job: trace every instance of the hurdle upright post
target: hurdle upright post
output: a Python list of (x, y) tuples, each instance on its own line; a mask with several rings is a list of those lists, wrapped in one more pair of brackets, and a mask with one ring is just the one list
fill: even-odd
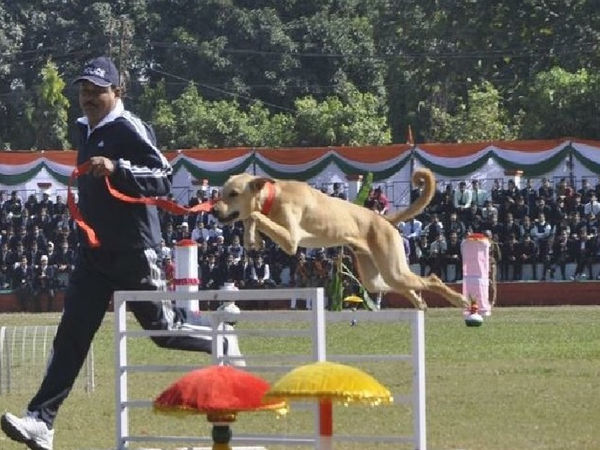
[(426, 435), (426, 416), (425, 375), (425, 344), (424, 321), (424, 311), (415, 311), (411, 325), (412, 330), (413, 386), (413, 431), (415, 449), (424, 450), (427, 448)]
[(124, 367), (127, 363), (127, 341), (125, 333), (126, 329), (126, 303), (119, 292), (116, 292), (114, 296), (115, 332), (115, 345), (117, 349), (115, 358), (116, 362), (115, 366), (116, 370), (115, 374), (116, 392), (116, 404), (119, 408), (116, 415), (116, 436), (119, 450), (127, 447), (127, 443), (126, 438), (129, 434), (128, 408), (125, 403), (128, 399), (127, 384), (127, 369)]

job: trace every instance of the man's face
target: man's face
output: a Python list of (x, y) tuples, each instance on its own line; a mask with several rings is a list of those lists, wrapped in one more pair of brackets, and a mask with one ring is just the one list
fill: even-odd
[(96, 126), (115, 106), (118, 97), (116, 91), (111, 87), (100, 87), (88, 81), (84, 80), (79, 83), (79, 103), (83, 112), (88, 119), (91, 127)]

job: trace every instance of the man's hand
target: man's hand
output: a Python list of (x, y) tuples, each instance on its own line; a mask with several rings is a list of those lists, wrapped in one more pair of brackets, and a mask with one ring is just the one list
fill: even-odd
[(115, 162), (105, 157), (101, 156), (95, 156), (90, 158), (90, 173), (96, 177), (100, 177), (109, 175), (113, 173), (115, 169)]

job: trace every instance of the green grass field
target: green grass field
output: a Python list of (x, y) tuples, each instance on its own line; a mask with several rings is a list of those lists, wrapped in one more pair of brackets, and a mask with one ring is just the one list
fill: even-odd
[[(431, 309), (426, 314), (427, 436), (430, 449), (600, 449), (600, 430), (597, 425), (600, 407), (600, 307), (500, 308), (479, 328), (466, 328), (457, 309)], [(94, 342), (95, 356), (96, 390), (90, 395), (76, 388), (64, 404), (56, 422), (55, 450), (114, 448), (114, 383), (113, 314), (108, 314)], [(404, 324), (385, 325), (360, 322), (354, 328), (342, 322), (328, 327), (328, 353), (408, 353), (410, 329)], [(334, 411), (334, 430), (341, 434), (404, 434), (411, 431), (411, 410), (401, 406), (387, 407), (337, 406)], [(133, 434), (170, 435), (207, 435), (210, 428), (203, 416), (180, 418), (157, 415), (149, 410), (133, 410), (130, 426)], [(292, 404), (292, 412), (282, 419), (268, 413), (242, 414), (233, 427), (234, 432), (280, 432), (294, 434), (309, 432), (314, 422), (309, 411), (294, 409)], [(137, 363), (206, 364), (209, 360), (207, 355), (159, 349), (147, 339), (130, 339), (130, 362)], [(277, 339), (252, 337), (241, 341), (242, 352), (253, 354), (309, 353), (309, 341), (300, 339), (291, 345)], [(177, 378), (178, 373), (136, 374), (130, 377), (130, 398), (150, 400)], [(378, 363), (361, 366), (395, 392), (409, 392), (410, 372), (399, 363)], [(0, 314), (0, 325), (56, 324), (58, 314)], [(0, 396), (1, 411), (22, 412), (32, 392)], [(338, 443), (336, 449), (398, 448), (393, 446)], [(0, 448), (7, 450), (23, 448), (1, 435)], [(258, 324), (241, 322), (237, 327), (251, 329)]]

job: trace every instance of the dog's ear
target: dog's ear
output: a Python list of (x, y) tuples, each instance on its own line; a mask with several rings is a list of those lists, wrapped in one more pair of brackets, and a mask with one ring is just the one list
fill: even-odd
[(250, 191), (254, 193), (258, 192), (263, 188), (266, 183), (275, 183), (275, 180), (274, 180), (270, 178), (262, 177), (261, 177), (253, 179), (249, 184)]

